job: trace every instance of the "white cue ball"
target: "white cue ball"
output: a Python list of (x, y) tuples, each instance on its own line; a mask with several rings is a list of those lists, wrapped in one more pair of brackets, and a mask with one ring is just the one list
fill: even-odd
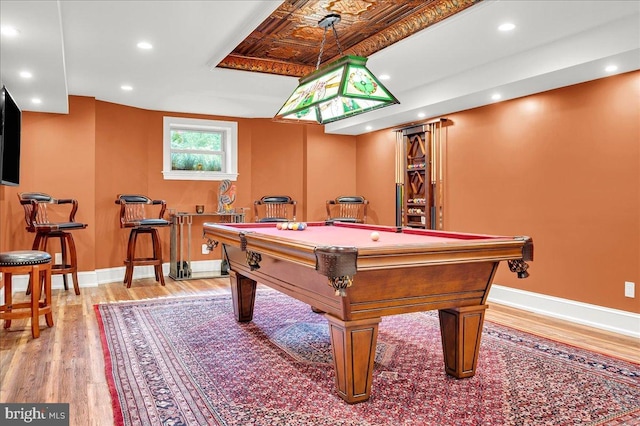
[(376, 241), (380, 240), (379, 239), (379, 233), (374, 231), (370, 235), (371, 240)]

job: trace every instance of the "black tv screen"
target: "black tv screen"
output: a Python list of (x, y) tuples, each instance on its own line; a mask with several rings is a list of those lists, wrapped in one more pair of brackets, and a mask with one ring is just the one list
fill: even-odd
[(21, 130), (21, 111), (7, 89), (3, 85), (1, 95), (1, 104), (2, 120), (0, 130), (0, 183), (4, 185), (16, 186), (19, 185), (20, 171)]

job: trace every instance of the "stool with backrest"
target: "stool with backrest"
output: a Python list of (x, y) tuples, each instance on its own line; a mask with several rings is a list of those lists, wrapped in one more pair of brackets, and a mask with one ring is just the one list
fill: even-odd
[[(80, 294), (77, 272), (77, 253), (72, 231), (86, 228), (87, 224), (75, 221), (75, 216), (78, 209), (78, 202), (74, 199), (57, 199), (45, 193), (33, 192), (22, 192), (17, 195), (24, 209), (26, 226), (26, 230), (36, 234), (31, 249), (48, 252), (52, 250), (49, 244), (49, 239), (58, 239), (62, 258), (59, 264), (54, 262), (52, 266), (52, 274), (62, 274), (65, 291), (68, 289), (67, 274), (71, 274), (73, 284), (76, 296)], [(27, 295), (31, 290), (30, 285), (27, 290)]]
[(254, 202), (254, 208), (255, 222), (279, 222), (296, 221), (296, 202), (290, 196), (263, 196), (261, 199)]
[(365, 223), (366, 221), (367, 207), (369, 203), (363, 196), (340, 196), (333, 200), (326, 201), (327, 222), (332, 222), (337, 221), (353, 223)]
[[(3, 275), (2, 283), (4, 287), (4, 304), (0, 306), (0, 318), (5, 321), (4, 328), (9, 329), (12, 319), (31, 318), (31, 329), (33, 338), (38, 338), (40, 334), (39, 320), (41, 315), (45, 316), (46, 323), (49, 327), (53, 326), (51, 283), (51, 255), (45, 251), (12, 251), (0, 253), (0, 271)], [(29, 302), (13, 303), (12, 276), (29, 274), (29, 281), (32, 285), (31, 298)]]
[[(165, 286), (162, 267), (163, 263), (162, 249), (157, 228), (170, 226), (170, 222), (164, 218), (166, 204), (164, 200), (153, 200), (144, 195), (128, 194), (119, 194), (115, 202), (120, 205), (120, 228), (131, 228), (130, 232), (125, 263), (126, 268), (124, 282), (129, 289), (133, 278), (133, 267), (138, 266), (154, 266), (155, 279)], [(136, 247), (137, 239), (140, 234), (149, 234), (152, 244), (152, 257), (136, 257)]]

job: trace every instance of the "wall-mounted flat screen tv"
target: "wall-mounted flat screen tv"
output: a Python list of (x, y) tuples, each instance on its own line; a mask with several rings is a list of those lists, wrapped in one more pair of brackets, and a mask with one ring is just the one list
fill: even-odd
[(21, 140), (21, 111), (4, 85), (1, 91), (1, 112), (0, 143), (0, 183), (4, 185), (17, 186), (20, 181), (20, 162)]

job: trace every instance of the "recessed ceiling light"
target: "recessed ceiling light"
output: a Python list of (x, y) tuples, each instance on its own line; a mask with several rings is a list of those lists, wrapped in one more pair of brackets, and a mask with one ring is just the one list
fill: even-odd
[(122, 84), (121, 89), (125, 91), (129, 91), (133, 90), (133, 87), (129, 85), (123, 85)]
[(502, 32), (510, 31), (514, 29), (515, 29), (515, 24), (511, 23), (502, 23), (498, 28), (499, 31), (504, 31)]
[(605, 69), (606, 72), (613, 72), (617, 70), (619, 68), (615, 65), (608, 65)]
[(387, 74), (382, 74), (377, 77), (381, 80), (389, 80), (390, 78), (391, 77)]
[(425, 113), (421, 112), (419, 114), (418, 112), (418, 116), (419, 118), (423, 118), (425, 117)]
[(32, 98), (31, 101), (33, 104), (41, 104), (42, 102), (43, 101), (39, 98)]
[(6, 36), (13, 37), (17, 36), (19, 33), (19, 32), (16, 28), (9, 26), (2, 26), (0, 29), (1, 34)]
[(366, 130), (368, 131), (372, 130), (372, 126), (371, 125), (367, 125), (369, 126), (366, 126)]
[(20, 77), (25, 78), (25, 79), (32, 78), (32, 73), (28, 71), (22, 71), (19, 73)]
[(501, 95), (498, 93), (496, 93), (491, 96), (491, 99), (496, 100), (497, 100), (501, 99)]
[(142, 41), (137, 44), (137, 46), (138, 48), (148, 50), (153, 48), (152, 44), (149, 44), (151, 43), (144, 41)]

